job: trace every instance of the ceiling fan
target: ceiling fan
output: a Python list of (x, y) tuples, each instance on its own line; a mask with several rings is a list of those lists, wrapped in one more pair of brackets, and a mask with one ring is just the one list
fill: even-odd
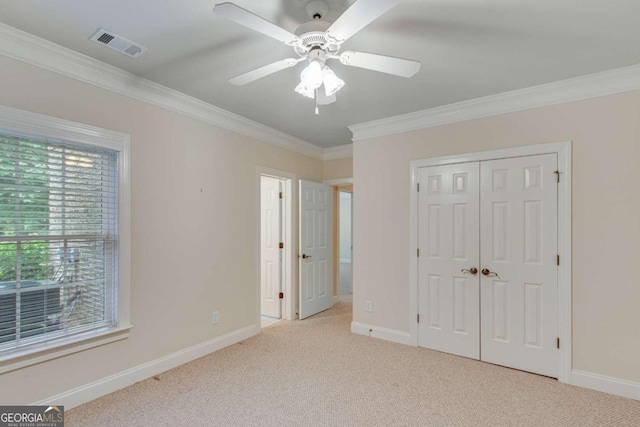
[[(299, 26), (294, 34), (232, 3), (222, 3), (215, 6), (213, 12), (217, 15), (271, 37), (292, 47), (298, 57), (283, 59), (232, 78), (229, 82), (236, 85), (244, 85), (274, 73), (294, 66), (303, 61), (308, 63), (301, 74), (301, 80), (295, 91), (316, 101), (316, 114), (319, 114), (318, 105), (327, 105), (336, 101), (335, 93), (344, 86), (344, 82), (326, 65), (327, 60), (338, 60), (345, 65), (368, 69), (407, 78), (411, 77), (419, 71), (421, 62), (363, 52), (347, 51), (340, 53), (341, 46), (351, 37), (366, 26), (398, 4), (401, 0), (357, 0), (332, 24), (321, 20), (329, 9), (328, 4), (320, 0), (313, 0), (306, 4), (306, 10), (312, 20)], [(323, 91), (319, 89), (324, 85)]]

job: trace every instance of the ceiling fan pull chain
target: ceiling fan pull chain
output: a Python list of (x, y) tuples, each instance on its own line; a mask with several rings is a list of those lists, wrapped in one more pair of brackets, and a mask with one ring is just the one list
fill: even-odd
[(315, 115), (319, 115), (318, 93), (318, 89), (315, 89)]

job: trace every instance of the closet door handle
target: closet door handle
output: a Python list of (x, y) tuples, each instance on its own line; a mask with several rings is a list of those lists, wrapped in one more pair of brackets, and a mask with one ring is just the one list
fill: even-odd
[(478, 269), (475, 267), (473, 267), (469, 269), (462, 269), (461, 272), (464, 273), (468, 273), (474, 275), (476, 275), (478, 273)]
[(311, 258), (313, 256), (304, 254), (302, 256), (303, 259)]
[(484, 276), (491, 277), (496, 277), (500, 280), (500, 276), (495, 272), (493, 272), (486, 268), (483, 268), (481, 272)]

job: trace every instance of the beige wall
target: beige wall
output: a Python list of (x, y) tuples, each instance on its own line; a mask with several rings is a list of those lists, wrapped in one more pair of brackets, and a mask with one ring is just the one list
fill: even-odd
[[(0, 376), (0, 402), (27, 404), (100, 379), (253, 324), (256, 316), (258, 227), (257, 220), (257, 184), (256, 169), (258, 165), (290, 172), (303, 179), (322, 181), (322, 162), (285, 150), (38, 68), (0, 56), (0, 104), (131, 134), (132, 322), (134, 326), (129, 339), (5, 374)], [(211, 326), (209, 317), (214, 309), (220, 310), (220, 324)]]
[(353, 177), (353, 160), (350, 156), (349, 158), (344, 158), (324, 161), (323, 174), (323, 178), (325, 181), (334, 179), (351, 178)]
[[(357, 184), (357, 195), (354, 199), (354, 321), (402, 331), (409, 331), (409, 232), (410, 160), (559, 141), (573, 140), (572, 237), (573, 263), (573, 369), (639, 382), (640, 378), (640, 280), (637, 267), (640, 256), (640, 192), (634, 187), (640, 180), (640, 92), (628, 93), (426, 129), (359, 142), (354, 145), (354, 180)], [(364, 312), (364, 300), (373, 301), (373, 313)]]

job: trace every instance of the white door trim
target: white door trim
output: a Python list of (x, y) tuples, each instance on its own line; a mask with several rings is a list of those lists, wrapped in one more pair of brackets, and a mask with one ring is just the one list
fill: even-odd
[(334, 179), (324, 180), (323, 183), (334, 187), (338, 187), (342, 185), (346, 185), (353, 184), (353, 179), (354, 178), (350, 177), (348, 178), (344, 178)]
[(560, 340), (558, 381), (571, 384), (572, 349), (571, 320), (571, 285), (572, 281), (571, 268), (571, 162), (572, 142), (560, 142), (457, 155), (427, 159), (415, 160), (410, 162), (410, 180), (411, 184), (410, 197), (410, 303), (409, 313), (410, 319), (409, 343), (414, 346), (418, 346), (418, 326), (417, 322), (418, 306), (418, 260), (416, 254), (418, 246), (418, 217), (417, 212), (418, 200), (417, 195), (418, 169), (422, 167), (478, 161), (543, 154), (556, 153), (558, 157), (558, 166), (560, 173), (560, 181), (558, 189), (558, 250), (560, 257), (560, 265), (558, 269), (558, 335)]
[(295, 230), (294, 217), (294, 208), (297, 202), (296, 193), (296, 176), (290, 173), (274, 169), (258, 166), (256, 170), (256, 189), (255, 194), (256, 210), (257, 242), (255, 246), (256, 284), (256, 324), (260, 326), (261, 322), (260, 294), (261, 290), (260, 265), (260, 242), (261, 186), (261, 176), (267, 176), (284, 180), (283, 195), (284, 202), (283, 211), (283, 226), (284, 244), (282, 284), (284, 295), (282, 318), (286, 320), (296, 320), (296, 306), (297, 294), (295, 290), (295, 270), (297, 263), (297, 251), (296, 244), (297, 240), (294, 236)]

